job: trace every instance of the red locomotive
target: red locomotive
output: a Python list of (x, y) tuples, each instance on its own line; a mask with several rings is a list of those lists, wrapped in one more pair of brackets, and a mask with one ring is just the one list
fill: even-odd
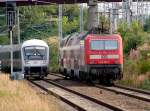
[(63, 39), (60, 46), (60, 54), (59, 59), (60, 67), (60, 71), (63, 75), (71, 77), (71, 78), (76, 77), (80, 79), (81, 80), (94, 80), (96, 79), (100, 81), (100, 82), (111, 83), (115, 80), (120, 79), (123, 77), (123, 56), (122, 39), (120, 35), (116, 34), (109, 35), (103, 34), (105, 35), (101, 34), (81, 33), (75, 33), (73, 34), (68, 36)]

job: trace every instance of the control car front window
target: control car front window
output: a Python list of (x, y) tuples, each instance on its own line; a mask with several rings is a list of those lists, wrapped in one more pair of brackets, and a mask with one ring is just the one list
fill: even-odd
[(46, 48), (44, 47), (35, 46), (31, 46), (29, 47), (25, 47), (24, 51), (25, 55), (25, 59), (32, 60), (42, 60), (46, 59)]

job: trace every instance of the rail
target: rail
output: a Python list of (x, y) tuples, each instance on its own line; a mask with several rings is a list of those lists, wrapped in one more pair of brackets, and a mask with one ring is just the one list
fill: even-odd
[[(122, 111), (124, 110), (116, 106), (114, 106), (109, 104), (93, 98), (88, 96), (75, 91), (65, 87), (64, 86), (57, 83), (49, 79), (43, 79), (45, 80), (41, 80), (48, 84), (54, 85), (56, 87), (60, 88), (63, 94), (63, 90), (64, 90), (75, 95), (79, 96), (81, 99), (82, 101), (82, 98), (86, 99), (86, 100), (98, 105), (100, 106), (98, 107), (106, 108), (107, 110)], [(52, 91), (48, 92), (59, 98), (65, 102), (68, 101), (66, 102), (70, 104), (68, 105), (73, 105), (73, 107), (77, 107), (77, 109), (83, 111), (87, 110), (87, 109), (82, 107), (80, 103), (80, 106), (77, 106), (79, 105), (73, 103), (69, 101), (64, 98), (63, 99), (60, 95), (56, 94), (53, 93), (58, 91), (53, 87), (54, 92), (50, 92)], [(43, 86), (38, 84), (33, 81), (29, 81), (31, 82), (37, 86), (44, 90), (48, 91), (50, 91), (44, 88), (43, 87)], [(87, 107), (89, 106), (87, 105), (86, 105)], [(69, 96), (68, 93), (67, 95)]]
[(142, 92), (140, 92), (137, 90), (131, 89), (133, 88), (126, 89), (122, 87), (118, 87), (114, 86), (110, 87), (106, 87), (101, 85), (95, 84), (96, 87), (106, 90), (113, 92), (117, 93), (115, 94), (120, 94), (130, 97), (144, 101), (149, 102), (150, 102), (150, 95), (148, 94), (146, 94)]

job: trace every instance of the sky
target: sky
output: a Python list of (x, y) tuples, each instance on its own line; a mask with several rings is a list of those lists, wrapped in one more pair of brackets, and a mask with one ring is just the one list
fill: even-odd
[[(133, 16), (136, 16), (138, 14), (139, 15), (143, 14), (146, 15), (150, 15), (150, 2), (139, 2), (137, 5), (137, 2), (133, 2), (129, 5), (132, 6), (130, 8), (132, 11)], [(109, 9), (113, 9), (112, 8), (113, 5), (115, 9), (117, 7), (115, 5), (117, 4), (118, 8), (116, 9), (119, 9), (119, 17), (123, 17), (121, 16), (126, 13), (123, 12), (125, 12), (125, 8), (123, 8), (123, 4), (122, 3), (98, 3), (98, 12), (109, 12)], [(83, 4), (84, 7), (88, 7), (87, 4)], [(106, 9), (105, 11), (103, 10)]]

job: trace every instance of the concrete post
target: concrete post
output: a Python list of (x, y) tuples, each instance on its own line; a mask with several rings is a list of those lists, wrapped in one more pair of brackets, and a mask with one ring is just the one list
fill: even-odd
[(98, 7), (97, 0), (89, 0), (88, 7), (89, 5), (88, 12), (88, 30), (89, 30), (95, 27), (98, 27), (98, 18), (97, 20), (98, 16), (98, 12), (97, 14)]
[(114, 33), (113, 32), (113, 9), (110, 9), (110, 16), (109, 14), (110, 18), (109, 17), (110, 20), (110, 34)]
[(62, 38), (62, 5), (60, 3), (59, 8), (59, 12), (58, 25), (58, 34), (59, 32), (58, 36), (59, 34), (59, 39), (61, 42)]
[(137, 0), (137, 13), (136, 18), (138, 22), (139, 18), (138, 20), (139, 15), (139, 1)]
[(113, 3), (113, 13), (114, 23), (114, 27), (113, 25), (114, 29), (113, 31), (116, 32), (118, 28), (118, 24), (119, 16), (118, 7), (118, 3)]
[(17, 23), (18, 35), (18, 42), (20, 45), (20, 21), (19, 10), (19, 6), (17, 9)]
[(129, 27), (131, 24), (131, 18), (130, 5), (132, 0), (126, 0), (126, 17), (128, 25)]
[(80, 4), (80, 32), (83, 32), (84, 28), (83, 19), (83, 4)]
[(11, 76), (13, 76), (13, 42), (12, 38), (13, 34), (12, 35), (12, 30), (10, 30), (10, 43), (11, 49), (10, 54), (11, 52)]
[(126, 20), (126, 15), (125, 8), (126, 10), (126, 5), (125, 1), (122, 0), (122, 12), (125, 12), (121, 15), (123, 16), (123, 20)]
[(58, 25), (58, 34), (59, 38), (58, 51), (58, 56), (57, 60), (60, 61), (59, 56), (60, 58), (60, 50), (59, 50), (61, 45), (62, 37), (62, 4), (59, 4), (58, 9), (59, 7), (59, 12)]
[[(141, 2), (141, 23), (143, 27), (144, 25), (144, 5), (143, 0)], [(143, 12), (143, 13), (142, 14), (142, 12)]]

